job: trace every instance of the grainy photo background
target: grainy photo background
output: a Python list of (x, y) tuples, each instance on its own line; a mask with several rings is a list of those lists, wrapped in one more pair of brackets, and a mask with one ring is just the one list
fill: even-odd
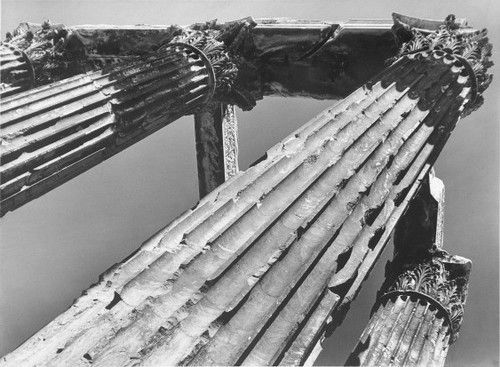
[[(94, 168), (38, 199), (5, 216), (0, 222), (0, 356), (9, 352), (67, 308), (105, 270), (128, 255), (150, 236), (196, 202), (198, 197), (193, 117), (184, 117)], [(500, 90), (497, 76), (485, 94), (485, 105), (460, 122), (437, 162), (436, 173), (446, 184), (445, 247), (450, 253), (470, 258), (473, 262), (468, 299), (460, 337), (450, 350), (447, 360), (448, 366), (497, 366), (499, 351), (499, 239), (498, 235), (499, 185), (499, 112)], [(41, 23), (44, 19), (67, 25), (84, 24), (188, 24), (215, 19), (225, 21), (245, 17), (286, 17), (340, 21), (352, 18), (390, 18), (392, 11), (423, 18), (443, 19), (450, 13), (467, 18), (470, 24), (478, 28), (487, 27), (493, 47), (493, 60), (498, 66), (500, 51), (499, 1), (495, 0), (459, 1), (278, 1), (232, 1), (86, 0), (1, 0), (1, 38), (23, 21)], [(240, 154), (240, 168), (245, 169), (267, 149), (322, 110), (336, 102), (299, 98), (266, 97), (250, 112), (238, 111)], [(385, 263), (392, 255), (392, 245), (389, 244), (341, 327), (324, 343), (324, 350), (316, 362), (320, 365), (342, 365), (367, 322), (376, 292), (382, 282)]]

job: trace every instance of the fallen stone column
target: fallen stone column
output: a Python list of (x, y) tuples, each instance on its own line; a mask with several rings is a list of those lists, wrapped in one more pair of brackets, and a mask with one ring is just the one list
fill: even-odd
[[(313, 331), (325, 323), (320, 320), (335, 309), (364, 263), (364, 259), (401, 215), (415, 191), (437, 157), (460, 116), (475, 108), (490, 80), (487, 70), (490, 49), (483, 32), (462, 33), (449, 27), (425, 36), (415, 34), (415, 44), (410, 43), (402, 50), (398, 60), (372, 81), (306, 124), (267, 152), (260, 162), (234, 176), (157, 234), (127, 259), (113, 267), (68, 310), (3, 359), (2, 365), (87, 365), (105, 366), (193, 364), (198, 365), (280, 364), (295, 340), (310, 340), (302, 330)], [(449, 48), (458, 36), (463, 47)]]

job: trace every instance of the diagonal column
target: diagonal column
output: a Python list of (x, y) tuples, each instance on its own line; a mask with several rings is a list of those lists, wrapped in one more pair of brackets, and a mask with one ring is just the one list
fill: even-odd
[(306, 124), (267, 152), (261, 161), (230, 179), (157, 234), (127, 259), (111, 269), (68, 310), (3, 359), (2, 365), (39, 364), (114, 366), (191, 364), (196, 365), (279, 364), (295, 341), (303, 337), (302, 330), (314, 330), (324, 324), (321, 319), (336, 308), (372, 249), (398, 219), (438, 155), (460, 116), (475, 108), (490, 80), (487, 70), (490, 48), (483, 32), (445, 27), (425, 36), (416, 34), (397, 60), (376, 78)]
[(0, 172), (1, 215), (22, 205), (83, 172), (185, 114), (189, 114), (208, 103), (214, 95), (228, 92), (237, 72), (236, 66), (230, 58), (223, 43), (215, 39), (222, 34), (208, 31), (193, 31), (186, 35), (178, 36), (161, 50), (138, 61), (122, 64), (103, 70), (80, 75), (2, 99), (0, 156), (2, 161)]
[[(243, 364), (275, 364), (277, 341), (281, 341), (282, 345), (286, 345), (286, 340), (300, 319), (294, 319), (294, 324), (289, 316), (287, 328), (277, 315), (270, 325), (267, 316), (284, 312), (290, 304), (296, 317), (302, 317), (320, 294), (325, 280), (333, 291), (342, 295), (341, 287), (349, 284), (350, 280), (354, 278), (366, 255), (384, 232), (391, 214), (400, 204), (420, 171), (426, 167), (424, 161), (431, 162), (433, 155), (430, 151), (444, 143), (447, 134), (443, 125), (439, 138), (429, 140), (433, 146), (426, 154), (426, 145), (410, 147), (423, 130), (418, 129), (402, 139), (406, 142), (394, 157), (393, 161), (379, 173), (377, 178), (369, 184), (369, 192), (357, 202), (345, 201), (347, 212), (340, 229), (335, 223), (341, 204), (331, 211), (325, 210), (298, 241), (300, 250), (295, 251), (293, 246), (279, 264), (284, 264), (289, 256), (290, 265), (305, 252), (306, 246), (316, 243), (320, 239), (334, 238), (332, 243), (323, 242), (327, 248), (311, 272), (298, 273), (304, 277), (298, 278), (296, 285), (288, 278), (300, 268), (280, 268), (277, 264), (262, 280), (262, 291), (253, 290), (248, 300), (206, 347), (195, 357), (194, 364), (230, 364), (244, 357)], [(411, 156), (419, 150), (395, 180), (390, 179), (392, 169), (400, 163), (399, 159), (406, 155), (405, 150)], [(404, 118), (394, 132), (411, 120), (414, 110), (408, 114), (401, 111), (397, 114)], [(360, 169), (366, 181), (369, 176), (370, 168), (376, 170), (377, 163), (373, 163)], [(308, 291), (313, 285), (317, 287), (313, 297), (307, 299), (299, 291), (303, 288)], [(309, 232), (321, 228), (325, 237), (307, 236)], [(357, 179), (351, 178), (344, 189), (348, 191)], [(431, 110), (443, 112), (440, 100)], [(296, 287), (296, 293), (291, 296), (286, 287)], [(334, 198), (333, 203), (340, 199), (347, 191), (343, 191)], [(229, 352), (222, 353), (223, 345), (229, 346)], [(397, 111), (398, 103), (394, 103), (391, 112)], [(342, 253), (348, 258), (347, 263), (341, 260)], [(335, 275), (335, 264), (342, 268)], [(293, 303), (294, 299), (303, 306), (299, 308)], [(300, 266), (308, 267), (310, 262), (300, 263)], [(399, 77), (408, 76), (401, 69)], [(434, 83), (441, 78), (434, 74)], [(324, 218), (324, 228), (318, 227)], [(282, 309), (277, 305), (288, 302)], [(315, 272), (324, 269), (322, 276)], [(374, 159), (378, 155), (374, 153), (369, 159)], [(423, 118), (424, 123), (432, 114)], [(444, 94), (451, 97), (452, 91)], [(418, 110), (423, 107), (420, 100)], [(259, 338), (255, 345), (251, 341)], [(389, 135), (388, 142), (395, 135)], [(431, 76), (434, 72), (429, 72), (426, 76)], [(362, 180), (358, 185), (364, 185)], [(398, 188), (405, 188), (399, 192)], [(326, 232), (327, 228), (333, 232)], [(389, 119), (389, 113), (385, 118)]]

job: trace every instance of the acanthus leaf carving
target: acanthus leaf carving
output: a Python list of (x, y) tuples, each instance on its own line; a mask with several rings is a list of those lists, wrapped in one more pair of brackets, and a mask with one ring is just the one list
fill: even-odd
[(167, 43), (160, 47), (161, 48), (175, 43), (186, 44), (193, 47), (202, 53), (202, 57), (207, 59), (215, 78), (214, 93), (214, 99), (227, 104), (233, 104), (237, 105), (244, 110), (249, 110), (255, 106), (256, 102), (250, 91), (246, 91), (239, 81), (239, 75), (242, 69), (246, 69), (250, 66), (245, 60), (242, 54), (242, 50), (245, 37), (248, 33), (256, 24), (251, 18), (244, 18), (240, 20), (219, 24), (215, 21), (199, 24), (195, 24), (189, 27), (184, 28)]
[(398, 17), (394, 15), (395, 27), (395, 33), (405, 40), (396, 56), (388, 61), (393, 62), (406, 55), (412, 57), (418, 53), (428, 56), (433, 53), (436, 57), (445, 56), (449, 62), (450, 66), (457, 65), (465, 66), (467, 73), (472, 78), (470, 100), (465, 106), (461, 116), (466, 116), (481, 106), (484, 101), (482, 94), (492, 81), (492, 74), (487, 71), (494, 64), (490, 59), (492, 48), (488, 38), (486, 29), (476, 30), (468, 27), (466, 21), (462, 20), (457, 21), (456, 16), (450, 13), (442, 24), (434, 31), (428, 31), (417, 28), (412, 24), (402, 22)]
[(416, 264), (405, 271), (399, 276), (393, 285), (389, 286), (380, 298), (382, 300), (392, 294), (414, 294), (418, 297), (422, 295), (434, 302), (447, 314), (447, 318), (450, 323), (450, 330), (452, 334), (451, 342), (457, 338), (459, 329), (462, 322), (464, 311), (464, 306), (467, 295), (467, 287), (471, 264), (470, 260), (455, 256), (444, 255), (442, 250), (438, 256), (434, 257), (424, 262)]

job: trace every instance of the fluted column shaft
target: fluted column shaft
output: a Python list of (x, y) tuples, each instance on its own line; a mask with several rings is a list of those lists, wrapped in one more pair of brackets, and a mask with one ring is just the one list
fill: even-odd
[(2, 215), (37, 197), (97, 164), (185, 114), (193, 113), (194, 109), (207, 103), (213, 95), (216, 81), (214, 71), (209, 61), (202, 52), (186, 44), (174, 44), (140, 62), (133, 62), (102, 71), (88, 73), (15, 95), (2, 101), (0, 155), (2, 163), (0, 170), (1, 210)]
[[(322, 331), (329, 313), (333, 312), (370, 253), (402, 214), (412, 195), (438, 155), (461, 114), (472, 107), (479, 89), (476, 73), (468, 68), (469, 63), (452, 53), (431, 47), (425, 51), (403, 55), (379, 76), (309, 122), (271, 149), (251, 168), (234, 176), (161, 231), (123, 262), (111, 269), (70, 308), (3, 360), (3, 365), (44, 364), (111, 366), (191, 364), (195, 365), (280, 364), (296, 341), (314, 342)], [(463, 39), (480, 52), (485, 46), (482, 32)], [(487, 68), (477, 61), (478, 70)]]

